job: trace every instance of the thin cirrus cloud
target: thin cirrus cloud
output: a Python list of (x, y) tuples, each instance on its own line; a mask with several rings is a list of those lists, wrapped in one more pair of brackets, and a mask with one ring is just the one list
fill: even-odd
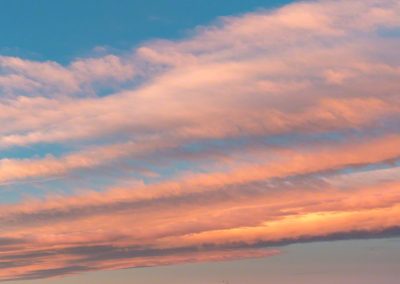
[(23, 91), (32, 95), (35, 94), (42, 96), (47, 93), (54, 95), (54, 93), (64, 94), (64, 95), (82, 92), (85, 84), (92, 84), (99, 81), (115, 81), (119, 82), (131, 79), (136, 74), (132, 65), (125, 62), (115, 55), (109, 55), (99, 58), (78, 59), (65, 68), (56, 62), (38, 62), (26, 60), (20, 58), (3, 56), (0, 57), (0, 65), (3, 74), (0, 77), (2, 83), (1, 88), (5, 95), (13, 96), (14, 93)]
[[(400, 154), (400, 85), (400, 57), (396, 51), (400, 38), (384, 31), (400, 29), (400, 3), (394, 0), (326, 1), (295, 2), (279, 9), (222, 18), (212, 25), (197, 28), (189, 37), (174, 41), (157, 40), (146, 43), (131, 52), (94, 58), (80, 58), (65, 66), (52, 62), (38, 62), (7, 56), (0, 57), (0, 148), (5, 152), (0, 161), (0, 183), (18, 195), (17, 181), (33, 185), (37, 179), (60, 178), (58, 183), (68, 189), (63, 195), (45, 194), (40, 198), (26, 197), (0, 204), (0, 280), (47, 278), (90, 271), (194, 262), (272, 256), (279, 253), (279, 246), (305, 241), (398, 236), (400, 231), (400, 181), (397, 173)], [(73, 181), (76, 171), (95, 181), (107, 172), (114, 183), (86, 190), (77, 187)], [(16, 151), (28, 148), (37, 153), (24, 157), (13, 156)], [(136, 182), (130, 185), (123, 183), (134, 175)], [(54, 154), (55, 145), (64, 150)]]

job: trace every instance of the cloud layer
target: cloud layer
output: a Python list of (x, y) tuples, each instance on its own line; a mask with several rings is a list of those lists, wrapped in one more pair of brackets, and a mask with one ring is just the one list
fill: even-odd
[(125, 54), (76, 59), (66, 66), (53, 62), (39, 62), (0, 55), (0, 183), (7, 195), (13, 194), (14, 201), (4, 199), (0, 205), (0, 280), (45, 278), (90, 271), (205, 261), (217, 261), (242, 258), (273, 256), (279, 247), (290, 243), (326, 240), (398, 236), (400, 232), (400, 84), (400, 56), (398, 52), (400, 24), (400, 3), (395, 0), (373, 0), (335, 1), (297, 2), (272, 11), (262, 10), (238, 16), (221, 18), (212, 25), (197, 28), (188, 38), (173, 41), (161, 40), (149, 42)]

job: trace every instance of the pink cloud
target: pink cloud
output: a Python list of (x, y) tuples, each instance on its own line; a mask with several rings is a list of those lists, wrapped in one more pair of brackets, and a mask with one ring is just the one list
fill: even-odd
[[(221, 18), (213, 25), (197, 28), (189, 37), (172, 41), (162, 40), (146, 43), (129, 54), (76, 59), (66, 66), (50, 61), (41, 62), (6, 56), (0, 57), (0, 88), (5, 95), (0, 100), (0, 147), (5, 153), (0, 162), (0, 183), (14, 190), (14, 182), (66, 176), (59, 184), (67, 188), (69, 194), (20, 199), (13, 204), (0, 204), (0, 263), (0, 280), (42, 278), (94, 270), (271, 256), (277, 253), (274, 247), (304, 241), (399, 235), (400, 218), (399, 176), (394, 174), (400, 155), (400, 100), (398, 39), (384, 36), (380, 29), (400, 26), (400, 4), (394, 0), (377, 0), (296, 2), (279, 9)], [(106, 172), (120, 174), (112, 180), (117, 185), (103, 186), (101, 191), (79, 189), (68, 176), (75, 172), (87, 175), (95, 188), (104, 176), (98, 169), (112, 165)], [(12, 152), (29, 146), (33, 153), (39, 145), (45, 149), (28, 157), (18, 158)], [(134, 185), (121, 187), (125, 178), (136, 180)], [(61, 154), (51, 154), (52, 145), (60, 146)]]

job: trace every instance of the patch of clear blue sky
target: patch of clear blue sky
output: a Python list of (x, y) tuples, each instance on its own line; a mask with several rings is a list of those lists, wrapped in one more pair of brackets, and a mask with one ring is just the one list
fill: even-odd
[(40, 158), (48, 154), (55, 156), (60, 156), (69, 150), (69, 147), (61, 144), (51, 143), (39, 143), (34, 145), (22, 146), (18, 146), (7, 148), (1, 149), (0, 154), (0, 159), (12, 158), (19, 159), (30, 158), (34, 157), (36, 158)]
[(400, 37), (400, 29), (397, 27), (393, 28), (380, 28), (378, 31), (378, 32), (380, 36), (393, 37)]
[(146, 1), (132, 0), (60, 0), (56, 1), (50, 0), (2, 0), (0, 4), (0, 55), (12, 55), (39, 60), (53, 60), (63, 63), (67, 63), (76, 57), (89, 55), (96, 46), (104, 46), (118, 50), (125, 51), (144, 41), (156, 38), (178, 38), (184, 36), (186, 32), (199, 25), (207, 24), (220, 16), (240, 14), (258, 9), (276, 7), (292, 1), (288, 0), (164, 0), (150, 0)]

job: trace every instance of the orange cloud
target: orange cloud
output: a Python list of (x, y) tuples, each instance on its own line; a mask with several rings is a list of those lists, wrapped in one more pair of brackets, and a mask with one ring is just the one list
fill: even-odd
[[(5, 94), (0, 99), (0, 185), (14, 195), (16, 202), (0, 203), (0, 280), (45, 278), (96, 270), (271, 256), (279, 252), (275, 248), (288, 244), (307, 241), (398, 236), (400, 232), (400, 177), (397, 173), (400, 156), (400, 92), (399, 39), (384, 34), (384, 29), (400, 28), (400, 2), (393, 0), (377, 0), (333, 1), (296, 2), (279, 9), (221, 18), (215, 25), (198, 28), (190, 37), (173, 41), (154, 41), (146, 43), (129, 54), (78, 59), (65, 66), (52, 61), (40, 62), (14, 57), (0, 56), (0, 91)], [(37, 187), (33, 181), (61, 176), (65, 179)], [(84, 191), (71, 176), (78, 172), (88, 180)], [(17, 181), (25, 181), (39, 197), (21, 197), (27, 190)], [(56, 195), (57, 187), (62, 188), (66, 194)], [(42, 189), (55, 191), (50, 196)], [(132, 178), (136, 183), (127, 185)]]

